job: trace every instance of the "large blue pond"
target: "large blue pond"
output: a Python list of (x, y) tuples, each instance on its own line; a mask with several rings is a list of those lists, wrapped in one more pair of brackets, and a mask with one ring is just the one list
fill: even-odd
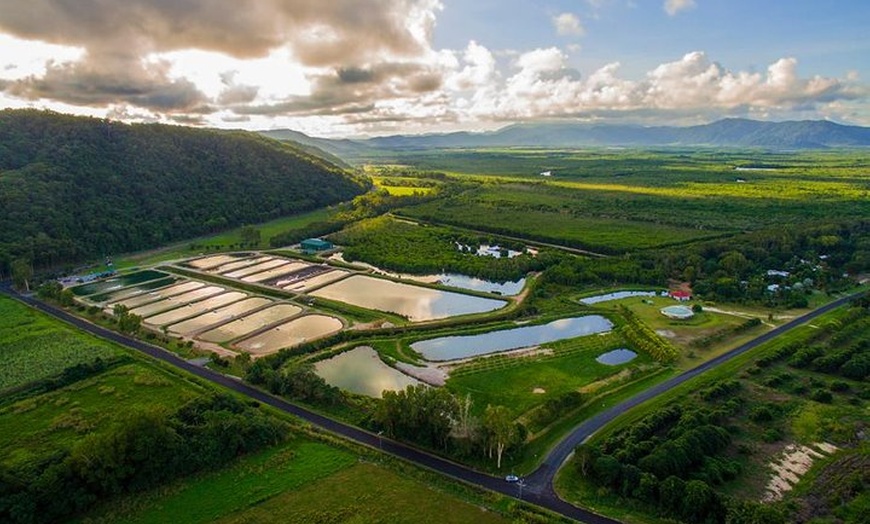
[(410, 346), (428, 361), (447, 361), (527, 347), (586, 335), (609, 332), (614, 325), (607, 319), (599, 315), (590, 315), (581, 317), (560, 319), (547, 324), (522, 327), (491, 332), (475, 335), (443, 337), (415, 342)]

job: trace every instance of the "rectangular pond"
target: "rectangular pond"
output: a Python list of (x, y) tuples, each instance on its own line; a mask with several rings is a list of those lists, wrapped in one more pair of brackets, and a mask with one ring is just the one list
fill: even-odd
[(290, 304), (277, 304), (270, 307), (243, 317), (201, 334), (196, 338), (209, 342), (222, 343), (248, 334), (291, 317), (301, 312), (303, 308)]
[(74, 295), (79, 296), (83, 296), (113, 291), (125, 287), (169, 276), (167, 274), (159, 271), (151, 270), (146, 270), (125, 275), (112, 277), (108, 279), (72, 287), (71, 289)]
[(231, 320), (240, 316), (244, 315), (253, 310), (271, 303), (272, 301), (268, 299), (260, 297), (252, 297), (220, 308), (209, 311), (197, 316), (172, 325), (168, 329), (175, 334), (188, 335), (204, 329), (210, 326)]
[(421, 354), (424, 359), (431, 361), (448, 361), (533, 346), (555, 341), (611, 331), (613, 324), (607, 319), (599, 315), (590, 315), (581, 317), (558, 319), (547, 324), (521, 327), (473, 335), (450, 336), (419, 341), (411, 344), (411, 348)]
[(603, 302), (641, 296), (648, 296), (652, 297), (658, 294), (654, 291), (619, 291), (615, 292), (587, 297), (580, 299), (580, 302), (585, 305), (592, 305)]
[(343, 324), (338, 318), (317, 314), (312, 314), (296, 318), (259, 334), (241, 341), (233, 345), (239, 349), (248, 352), (255, 356), (260, 356), (274, 353), (283, 348), (292, 347), (305, 342), (323, 337), (336, 332), (342, 329)]
[(225, 255), (215, 255), (188, 261), (188, 265), (201, 270), (206, 270), (228, 263), (239, 260), (243, 256)]
[(283, 275), (306, 268), (310, 264), (299, 262), (291, 262), (266, 271), (249, 275), (241, 278), (243, 282), (257, 283), (266, 281), (280, 277)]
[[(184, 281), (182, 282), (165, 288), (161, 288), (153, 291), (137, 295), (133, 297), (121, 300), (115, 303), (124, 305), (130, 308), (135, 308), (145, 304), (205, 287), (205, 283), (194, 281)], [(115, 302), (109, 304), (109, 306), (114, 306)]]
[(320, 297), (335, 300), (370, 309), (399, 314), (413, 321), (424, 321), (468, 314), (489, 312), (505, 307), (506, 301), (491, 299), (449, 292), (360, 275), (354, 275), (313, 292), (311, 296)]
[(267, 262), (273, 259), (273, 257), (265, 256), (258, 257), (252, 257), (229, 263), (210, 269), (208, 272), (220, 274)]
[(288, 291), (301, 292), (306, 292), (311, 289), (336, 281), (350, 274), (347, 270), (335, 269), (324, 273), (319, 274), (310, 278), (302, 279), (290, 283), (286, 283), (282, 286), (280, 281), (277, 285), (283, 289)]
[(92, 302), (106, 302), (111, 301), (116, 302), (123, 299), (128, 298), (142, 294), (146, 292), (168, 286), (181, 280), (179, 277), (171, 276), (166, 277), (151, 281), (131, 287), (127, 287), (120, 290), (90, 296), (86, 299)]
[(149, 317), (144, 320), (145, 323), (157, 326), (161, 326), (174, 323), (187, 318), (198, 315), (210, 310), (221, 307), (248, 297), (246, 293), (234, 291), (220, 294), (207, 299), (196, 302), (190, 303), (169, 311)]
[(403, 390), (408, 386), (423, 383), (385, 364), (373, 348), (366, 346), (362, 346), (354, 349), (315, 363), (315, 373), (324, 379), (328, 384), (351, 392), (376, 398), (381, 398), (383, 391), (398, 391)]
[(270, 259), (271, 260), (226, 273), (222, 274), (222, 276), (230, 278), (237, 278), (237, 279), (283, 265), (289, 262), (289, 260), (277, 258)]
[(207, 286), (177, 295), (133, 309), (129, 312), (146, 318), (156, 314), (194, 301), (203, 299), (224, 292), (224, 288), (217, 286)]

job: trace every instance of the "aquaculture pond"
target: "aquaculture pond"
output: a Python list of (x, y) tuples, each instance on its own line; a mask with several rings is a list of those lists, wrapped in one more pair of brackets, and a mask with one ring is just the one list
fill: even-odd
[(490, 312), (505, 306), (505, 301), (478, 297), (428, 288), (360, 275), (355, 275), (315, 291), (310, 295), (339, 301), (366, 308), (395, 313), (404, 316), (412, 321), (424, 321), (468, 314)]
[(377, 398), (381, 398), (383, 390), (396, 391), (403, 390), (409, 385), (421, 384), (421, 382), (389, 366), (382, 361), (374, 349), (366, 346), (362, 346), (335, 356), (329, 359), (321, 361), (315, 363), (315, 372), (329, 384), (351, 392)]
[(494, 293), (507, 296), (516, 295), (520, 293), (525, 285), (525, 278), (512, 282), (510, 281), (501, 283), (468, 276), (460, 274), (446, 273), (448, 274), (435, 275), (434, 279), (442, 285), (482, 292)]
[(222, 343), (249, 334), (273, 324), (289, 318), (301, 312), (303, 308), (290, 304), (277, 304), (243, 317), (201, 334), (196, 338), (210, 342)]
[(619, 291), (610, 293), (587, 297), (580, 299), (581, 304), (591, 305), (603, 302), (641, 296), (655, 296), (658, 294), (654, 291)]
[(242, 268), (237, 270), (224, 273), (221, 275), (230, 278), (241, 278), (250, 275), (268, 270), (285, 264), (289, 262), (289, 260), (283, 259), (270, 259), (271, 260)]
[(301, 292), (306, 292), (311, 289), (336, 281), (350, 274), (350, 271), (336, 269), (307, 278), (284, 282), (279, 282), (274, 285), (288, 291)]
[(234, 319), (251, 311), (271, 303), (271, 300), (260, 297), (253, 297), (216, 309), (211, 310), (193, 318), (172, 325), (168, 328), (171, 332), (185, 335), (189, 335), (213, 325)]
[(473, 335), (443, 337), (419, 341), (411, 344), (411, 348), (421, 354), (428, 361), (448, 361), (532, 346), (581, 336), (609, 332), (614, 326), (608, 319), (598, 315), (587, 316), (561, 319), (546, 324), (521, 327)]
[(620, 365), (631, 361), (638, 356), (636, 352), (621, 347), (620, 349), (616, 349), (603, 354), (596, 358), (596, 361), (602, 364), (609, 365)]
[(170, 276), (147, 282), (131, 287), (124, 288), (120, 290), (89, 296), (87, 300), (94, 302), (119, 301), (119, 300), (143, 294), (143, 293), (167, 286), (179, 281), (179, 277)]
[(147, 270), (121, 276), (117, 276), (107, 279), (77, 286), (71, 288), (72, 292), (77, 296), (83, 296), (101, 293), (105, 293), (126, 287), (169, 276), (161, 271)]
[(214, 255), (189, 261), (187, 264), (195, 268), (202, 270), (206, 270), (228, 263), (238, 260), (242, 258), (246, 258), (250, 255)]
[(129, 312), (146, 318), (154, 315), (198, 300), (202, 300), (211, 296), (223, 293), (225, 289), (218, 286), (203, 287), (178, 295), (177, 295), (133, 309)]
[(124, 298), (116, 302), (114, 301), (108, 305), (112, 306), (116, 304), (121, 304), (131, 308), (138, 307), (145, 304), (205, 287), (205, 283), (194, 281), (186, 281), (164, 288), (160, 288), (150, 292), (144, 293), (128, 298)]
[(250, 266), (252, 266), (272, 260), (274, 257), (264, 256), (262, 257), (256, 257), (246, 258), (238, 261), (232, 262), (218, 266), (209, 270), (209, 272), (221, 274)]
[(184, 319), (199, 315), (213, 309), (220, 308), (224, 306), (248, 297), (248, 295), (242, 292), (230, 291), (199, 301), (187, 304), (169, 311), (146, 318), (144, 322), (152, 325), (161, 326), (178, 322)]
[(274, 353), (283, 348), (289, 348), (311, 340), (317, 339), (336, 332), (342, 329), (343, 325), (341, 321), (334, 317), (316, 314), (312, 314), (296, 318), (259, 334), (241, 341), (235, 344), (237, 348), (250, 353), (255, 356), (260, 356)]
[(296, 262), (289, 262), (280, 266), (264, 271), (242, 277), (241, 280), (245, 282), (262, 282), (282, 276), (305, 268), (310, 265), (306, 263)]

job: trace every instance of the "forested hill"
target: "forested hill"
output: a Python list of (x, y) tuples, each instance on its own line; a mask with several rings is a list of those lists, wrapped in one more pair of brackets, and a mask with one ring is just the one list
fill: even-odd
[(826, 121), (800, 121), (770, 122), (732, 118), (717, 121), (709, 124), (685, 127), (660, 126), (656, 127), (613, 124), (590, 124), (570, 122), (530, 122), (511, 125), (495, 131), (416, 135), (398, 135), (372, 138), (364, 140), (338, 140), (309, 137), (300, 133), (284, 130), (262, 132), (268, 136), (312, 145), (348, 161), (365, 159), (381, 150), (498, 147), (534, 147), (549, 148), (601, 146), (642, 147), (678, 147), (695, 146), (718, 147), (754, 147), (778, 150), (787, 149), (817, 149), (835, 147), (870, 147), (870, 127), (848, 126)]
[(6, 270), (13, 259), (25, 258), (40, 266), (154, 247), (170, 241), (184, 239), (246, 223), (253, 223), (309, 210), (353, 198), (366, 190), (364, 184), (342, 169), (297, 148), (250, 133), (206, 130), (154, 124), (130, 124), (30, 110), (0, 110), (0, 271)]

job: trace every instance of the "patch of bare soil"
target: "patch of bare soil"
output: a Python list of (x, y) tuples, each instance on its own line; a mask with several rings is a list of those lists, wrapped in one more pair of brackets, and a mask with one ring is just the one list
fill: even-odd
[(416, 366), (402, 362), (396, 362), (395, 367), (404, 373), (430, 385), (439, 387), (445, 385), (446, 381), (449, 377), (449, 374), (438, 366), (433, 364), (429, 364), (425, 366)]
[(773, 474), (768, 482), (765, 493), (762, 498), (762, 502), (774, 502), (782, 499), (783, 495), (794, 487), (800, 479), (810, 468), (814, 461), (836, 451), (837, 447), (827, 443), (815, 443), (811, 446), (788, 445), (778, 460), (769, 464)]
[(620, 382), (631, 377), (632, 373), (630, 369), (623, 369), (618, 373), (606, 378), (588, 384), (578, 389), (579, 392), (584, 394), (593, 393), (600, 390), (609, 385), (615, 383)]
[(870, 484), (870, 457), (857, 454), (851, 454), (838, 459), (827, 465), (815, 480), (809, 492), (795, 501), (797, 505), (794, 522), (799, 523), (808, 522), (830, 516), (835, 509), (849, 502), (862, 493), (863, 487)]

